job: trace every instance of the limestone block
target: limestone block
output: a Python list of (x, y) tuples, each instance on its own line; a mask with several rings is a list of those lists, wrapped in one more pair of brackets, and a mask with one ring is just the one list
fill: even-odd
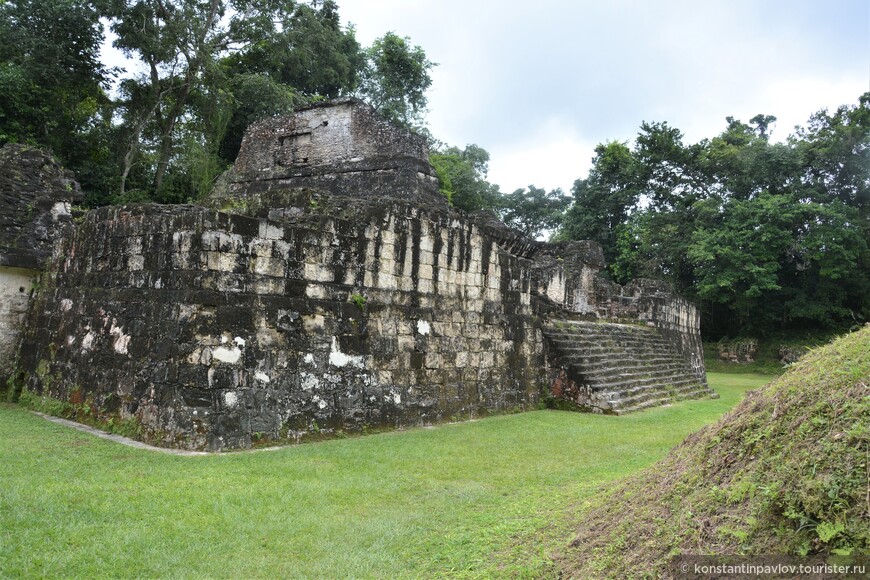
[(267, 295), (281, 295), (284, 293), (285, 285), (283, 279), (277, 278), (260, 278), (248, 285), (248, 291), (256, 294)]
[(406, 292), (411, 292), (416, 290), (413, 279), (409, 276), (400, 276), (396, 278), (398, 278), (400, 285), (399, 287), (401, 291)]
[(428, 235), (421, 235), (419, 247), (422, 254), (427, 253), (431, 254), (434, 248), (434, 240)]
[(421, 263), (418, 268), (418, 275), (421, 280), (433, 280), (433, 270), (432, 265)]
[(313, 299), (323, 300), (328, 298), (329, 294), (325, 286), (318, 284), (309, 284), (306, 286), (305, 293), (306, 297)]
[(140, 271), (144, 269), (145, 263), (145, 257), (140, 254), (137, 254), (128, 256), (128, 269), (132, 271)]
[(394, 244), (392, 243), (382, 243), (379, 251), (380, 253), (379, 258), (382, 269), (392, 269), (396, 254)]
[(459, 369), (465, 369), (469, 364), (469, 353), (464, 351), (460, 351), (455, 354), (454, 366)]
[(378, 274), (377, 279), (377, 286), (386, 290), (396, 290), (398, 287), (398, 281), (395, 275), (385, 272)]
[(238, 253), (222, 252), (218, 253), (217, 269), (223, 272), (231, 272), (235, 271), (238, 263), (239, 257)]
[(275, 224), (262, 220), (259, 222), (259, 230), (258, 237), (269, 240), (279, 240), (283, 238), (285, 234), (283, 228)]
[(431, 353), (427, 353), (425, 360), (425, 367), (428, 369), (437, 369), (441, 368), (442, 364), (442, 355), (439, 353)]

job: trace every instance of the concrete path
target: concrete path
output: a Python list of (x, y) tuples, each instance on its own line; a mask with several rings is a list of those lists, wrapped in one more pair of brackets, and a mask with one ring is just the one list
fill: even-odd
[(181, 456), (191, 456), (218, 455), (206, 452), (163, 448), (150, 445), (125, 437), (115, 434), (108, 433), (92, 427), (65, 419), (52, 416), (42, 413), (34, 411), (35, 414), (51, 422), (81, 431), (108, 440), (135, 448)]

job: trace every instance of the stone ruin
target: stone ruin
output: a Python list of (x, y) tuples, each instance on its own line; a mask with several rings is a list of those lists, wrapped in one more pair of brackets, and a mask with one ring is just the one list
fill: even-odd
[(321, 434), (410, 426), (532, 408), (551, 402), (588, 411), (619, 414), (684, 398), (708, 396), (696, 309), (661, 283), (642, 279), (623, 287), (605, 280), (601, 248), (591, 241), (551, 244), (526, 239), (488, 215), (468, 215), (449, 208), (439, 192), (424, 140), (380, 119), (368, 105), (342, 99), (257, 123), (247, 133), (237, 162), (201, 206), (130, 205), (92, 210), (58, 234), (19, 334), (4, 334), (17, 340), (16, 388), (78, 406), (100, 420), (136, 421), (142, 439), (164, 446), (215, 451), (249, 447), (258, 442), (296, 440)]
[(83, 199), (79, 186), (68, 171), (63, 170), (49, 155), (36, 148), (14, 144), (8, 144), (0, 149), (0, 385), (6, 384), (10, 377), (26, 316), (29, 298), (46, 261), (51, 255), (53, 241), (63, 224), (71, 223), (72, 205)]

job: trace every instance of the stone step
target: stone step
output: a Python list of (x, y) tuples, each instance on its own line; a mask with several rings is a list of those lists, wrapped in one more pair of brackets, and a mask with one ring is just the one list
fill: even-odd
[(678, 374), (637, 375), (633, 376), (615, 375), (610, 376), (602, 375), (596, 377), (584, 374), (574, 373), (576, 383), (587, 385), (595, 392), (601, 392), (607, 390), (621, 390), (628, 387), (654, 386), (672, 383), (682, 384), (688, 381), (700, 381), (696, 375), (682, 372)]
[(680, 385), (661, 385), (657, 387), (634, 388), (619, 392), (615, 394), (608, 393), (606, 400), (612, 400), (615, 407), (631, 406), (633, 403), (657, 397), (667, 397), (678, 400), (690, 393), (694, 393), (705, 387), (697, 380), (696, 381)]
[(684, 361), (672, 358), (660, 357), (621, 359), (618, 357), (594, 359), (588, 359), (576, 356), (570, 357), (562, 357), (562, 366), (575, 366), (589, 369), (593, 371), (598, 370), (608, 370), (617, 369), (625, 371), (632, 371), (636, 369), (647, 368), (685, 368), (686, 365)]
[(661, 380), (665, 381), (672, 380), (691, 379), (698, 380), (697, 376), (693, 373), (686, 372), (683, 367), (675, 368), (667, 368), (654, 367), (634, 372), (614, 371), (610, 372), (604, 371), (591, 371), (587, 369), (582, 370), (582, 376), (589, 381), (601, 381), (605, 380), (616, 381), (651, 380)]
[(661, 399), (652, 399), (648, 401), (645, 401), (634, 406), (616, 409), (611, 410), (618, 415), (622, 415), (655, 407), (667, 406), (673, 403), (672, 399), (663, 398)]
[(596, 348), (594, 349), (579, 347), (564, 347), (557, 350), (565, 357), (576, 357), (586, 359), (590, 361), (614, 359), (627, 360), (646, 360), (658, 358), (669, 359), (678, 359), (682, 360), (678, 353), (668, 349), (652, 349), (644, 350)]
[(613, 399), (618, 398), (624, 393), (633, 389), (638, 391), (643, 390), (671, 388), (675, 390), (688, 385), (701, 384), (697, 377), (686, 377), (675, 380), (671, 380), (666, 382), (659, 379), (638, 380), (630, 381), (614, 381), (603, 384), (591, 386), (591, 390), (600, 395), (605, 395), (609, 398)]
[(585, 335), (573, 335), (560, 334), (556, 335), (545, 335), (550, 342), (569, 344), (600, 345), (611, 345), (615, 343), (620, 343), (628, 345), (647, 344), (669, 344), (669, 341), (660, 335), (638, 336), (617, 336), (611, 335), (599, 337), (592, 337)]
[(702, 382), (674, 345), (655, 328), (609, 323), (562, 320), (550, 325), (543, 330), (544, 336), (570, 377), (590, 389), (605, 408), (621, 414), (670, 403), (676, 400), (708, 396), (712, 393)]
[(629, 345), (586, 344), (578, 342), (564, 342), (560, 343), (552, 343), (559, 351), (569, 352), (586, 353), (591, 355), (598, 354), (611, 354), (615, 352), (636, 352), (641, 354), (666, 352), (671, 353), (676, 353), (675, 349), (669, 344), (655, 344), (649, 343), (645, 344)]
[(660, 335), (651, 333), (643, 335), (632, 335), (628, 336), (614, 335), (591, 336), (589, 335), (557, 333), (559, 334), (544, 333), (544, 336), (549, 340), (557, 343), (561, 342), (570, 343), (601, 344), (623, 343), (628, 344), (668, 344), (668, 340)]
[(678, 397), (674, 400), (665, 398), (652, 399), (632, 405), (622, 406), (612, 409), (614, 413), (621, 415), (643, 410), (654, 407), (667, 405), (678, 401), (698, 399), (707, 397), (711, 397), (711, 393), (709, 389), (703, 388)]
[(565, 367), (575, 367), (585, 369), (592, 373), (605, 372), (633, 372), (639, 369), (654, 369), (677, 370), (686, 368), (685, 362), (681, 360), (675, 360), (672, 358), (664, 358), (636, 359), (622, 363), (619, 359), (603, 359), (591, 361), (578, 357), (562, 358)]
[(544, 330), (548, 332), (581, 333), (589, 335), (600, 334), (625, 334), (658, 333), (657, 329), (654, 327), (638, 325), (631, 325), (612, 323), (593, 323), (578, 321), (559, 321), (549, 325)]

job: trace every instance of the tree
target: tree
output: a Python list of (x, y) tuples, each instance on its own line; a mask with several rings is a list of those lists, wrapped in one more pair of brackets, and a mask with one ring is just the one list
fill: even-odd
[(254, 122), (265, 117), (292, 112), (298, 104), (305, 102), (305, 98), (289, 86), (276, 81), (266, 74), (255, 73), (235, 75), (229, 82), (229, 87), (233, 100), (232, 114), (220, 142), (219, 151), (220, 157), (227, 162), (233, 162), (237, 157), (245, 131)]
[(430, 160), (436, 170), (441, 191), (453, 206), (468, 212), (486, 209), (494, 210), (499, 207), (500, 192), (497, 186), (486, 181), (489, 159), (489, 152), (473, 143), (460, 150), (456, 147), (450, 147), (430, 155)]
[(635, 208), (639, 200), (640, 190), (638, 183), (638, 164), (626, 143), (610, 142), (596, 146), (592, 169), (587, 178), (576, 180), (572, 189), (574, 202), (568, 210), (562, 226), (561, 236), (570, 239), (586, 239), (601, 243), (606, 260), (611, 263), (617, 256), (617, 237), (620, 226), (626, 223), (630, 212)]
[[(426, 102), (424, 92), (432, 82), (427, 73), (431, 65), (422, 49), (391, 33), (363, 53), (351, 28), (341, 28), (337, 4), (332, 0), (304, 2), (289, 0), (111, 0), (111, 27), (118, 37), (114, 45), (142, 62), (147, 73), (123, 79), (118, 106), (126, 145), (121, 160), (119, 200), (144, 197), (166, 201), (180, 201), (203, 194), (216, 175), (236, 156), (246, 126), (263, 116), (286, 112), (303, 103), (354, 93), (363, 77), (366, 81), (360, 91), (384, 113), (402, 124), (420, 126)], [(130, 183), (135, 191), (127, 194)]]
[(811, 117), (807, 126), (799, 129), (790, 141), (792, 146), (800, 150), (803, 162), (802, 171), (809, 194), (815, 199), (825, 200), (836, 199), (849, 206), (857, 208), (863, 217), (870, 217), (870, 91), (860, 97), (857, 106), (841, 106), (832, 115), (823, 109)]
[(109, 103), (104, 91), (111, 73), (99, 62), (99, 50), (103, 38), (99, 3), (73, 0), (15, 0), (0, 3), (0, 95), (0, 143), (11, 141), (34, 143), (48, 148), (65, 163), (75, 168), (80, 160), (89, 158), (87, 153), (77, 137), (99, 121), (99, 113)]
[(365, 63), (365, 57), (352, 29), (342, 29), (336, 3), (332, 0), (326, 0), (318, 5), (284, 3), (280, 6), (273, 6), (268, 19), (251, 9), (244, 19), (235, 19), (233, 39), (237, 42), (248, 42), (244, 48), (228, 56), (224, 62), (232, 75), (264, 75), (276, 83), (303, 95), (332, 98), (351, 93), (356, 89)]
[(115, 0), (112, 13), (112, 31), (118, 35), (114, 45), (130, 56), (137, 56), (147, 66), (147, 73), (137, 79), (128, 79), (123, 87), (126, 100), (123, 107), (129, 138), (128, 148), (124, 156), (119, 195), (124, 196), (128, 177), (143, 140), (150, 138), (155, 152), (152, 189), (160, 191), (177, 143), (177, 128), (187, 110), (190, 98), (208, 76), (215, 78), (217, 55), (228, 46), (230, 39), (221, 24), (227, 5), (219, 0), (198, 1), (194, 0)]
[(597, 239), (604, 244), (612, 276), (621, 282), (638, 275), (669, 279), (680, 293), (702, 304), (702, 331), (709, 337), (747, 333), (762, 335), (794, 328), (834, 328), (870, 318), (870, 206), (870, 97), (867, 93), (855, 106), (817, 113), (785, 143), (771, 143), (768, 136), (776, 117), (757, 114), (748, 124), (730, 117), (722, 134), (686, 146), (679, 130), (664, 123), (643, 123), (633, 148), (617, 143), (599, 145), (589, 177), (575, 182), (574, 202), (559, 234), (564, 237)]
[(430, 61), (421, 47), (412, 45), (410, 38), (398, 36), (391, 31), (375, 41), (366, 51), (367, 62), (363, 72), (359, 92), (361, 96), (370, 102), (374, 108), (387, 118), (403, 126), (420, 130), (423, 126), (422, 117), (426, 111), (427, 99), (425, 93), (432, 83), (429, 73), (436, 64)]
[(531, 185), (526, 188), (517, 189), (513, 193), (502, 196), (498, 210), (499, 216), (505, 224), (520, 231), (528, 237), (536, 238), (547, 232), (552, 232), (561, 225), (566, 210), (571, 202), (571, 198), (565, 195), (561, 188), (549, 191)]

